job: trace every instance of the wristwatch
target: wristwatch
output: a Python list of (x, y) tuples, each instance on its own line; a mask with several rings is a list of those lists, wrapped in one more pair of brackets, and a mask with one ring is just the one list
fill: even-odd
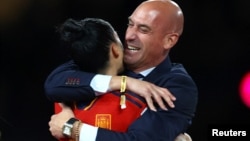
[(80, 121), (79, 120), (75, 118), (71, 118), (65, 123), (64, 124), (62, 129), (63, 135), (64, 135), (68, 137), (71, 137), (72, 133), (73, 125), (76, 121)]

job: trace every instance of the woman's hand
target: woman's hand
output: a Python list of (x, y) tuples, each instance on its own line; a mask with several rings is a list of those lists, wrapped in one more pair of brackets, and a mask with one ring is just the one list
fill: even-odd
[[(169, 91), (168, 89), (157, 86), (155, 84), (145, 81), (144, 81), (129, 77), (126, 77), (126, 89), (135, 93), (145, 98), (146, 102), (147, 102), (148, 106), (151, 110), (156, 111), (156, 109), (154, 103), (156, 102), (163, 110), (167, 110), (167, 106), (165, 105), (164, 101), (170, 106), (168, 107), (174, 108), (174, 103), (172, 102), (176, 100), (176, 99)], [(109, 85), (111, 90), (119, 90), (121, 86), (121, 76), (112, 76), (112, 78)]]

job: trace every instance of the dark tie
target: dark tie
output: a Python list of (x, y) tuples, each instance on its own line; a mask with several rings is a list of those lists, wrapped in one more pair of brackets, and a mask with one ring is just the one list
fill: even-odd
[(136, 73), (132, 71), (126, 71), (125, 75), (129, 76), (130, 77), (131, 77), (138, 79), (143, 78), (145, 77), (141, 74)]

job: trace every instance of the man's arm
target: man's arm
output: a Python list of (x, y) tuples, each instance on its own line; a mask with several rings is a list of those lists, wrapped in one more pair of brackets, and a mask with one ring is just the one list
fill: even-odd
[[(91, 86), (92, 81), (96, 74), (89, 73), (80, 71), (78, 67), (73, 61), (69, 61), (55, 69), (48, 77), (45, 82), (45, 93), (48, 98), (52, 101), (57, 102), (69, 102), (81, 100), (84, 101), (89, 101), (94, 99), (99, 91)], [(174, 102), (175, 98), (166, 88), (162, 88), (148, 82), (139, 80), (133, 78), (127, 77), (127, 84), (126, 82), (127, 89), (145, 98), (148, 105), (151, 110), (156, 110), (155, 105), (152, 103), (156, 102), (162, 109), (167, 110), (166, 105), (164, 101), (172, 108), (174, 107), (173, 100)], [(104, 93), (109, 90), (109, 91), (114, 90), (119, 90), (121, 86), (121, 76), (112, 76), (111, 80), (109, 79), (102, 79), (105, 76), (101, 76), (101, 79), (96, 79), (95, 82), (95, 86), (100, 89), (99, 85), (100, 86), (105, 86), (104, 90), (100, 90)]]
[[(59, 139), (64, 137), (64, 135), (62, 133), (62, 127), (60, 126), (58, 128), (58, 125), (63, 125), (67, 120), (74, 117), (73, 111), (68, 107), (63, 107), (62, 110), (63, 108), (62, 112), (57, 115), (53, 115), (51, 118), (51, 121), (49, 122), (51, 134), (56, 138)], [(84, 132), (84, 130), (81, 130), (83, 126), (87, 126), (93, 130), (97, 133), (97, 129), (99, 128), (95, 127), (85, 124), (80, 124), (80, 126), (77, 125), (79, 124), (74, 124), (72, 134), (72, 138), (75, 139), (76, 137), (75, 131), (78, 130), (78, 133), (80, 129), (81, 132)], [(175, 141), (192, 141), (192, 138), (186, 133), (180, 133), (175, 139)], [(78, 141), (84, 141), (88, 140), (89, 141), (88, 138), (79, 137), (80, 140)], [(105, 134), (106, 129), (103, 129)], [(124, 138), (126, 135), (124, 134), (124, 135), (125, 136), (120, 138)], [(117, 132), (119, 137), (119, 135), (120, 133)], [(167, 141), (167, 138), (166, 140), (163, 141)], [(114, 134), (116, 134), (115, 131)], [(80, 134), (81, 137), (81, 133), (78, 134)], [(53, 122), (56, 121), (58, 122)], [(100, 130), (102, 130), (101, 128)], [(122, 134), (120, 135), (122, 136)], [(133, 136), (132, 134), (131, 136)], [(60, 118), (61, 117), (63, 118)]]
[(65, 63), (53, 70), (47, 78), (44, 85), (44, 88), (46, 96), (52, 101), (57, 102), (67, 102), (76, 101), (80, 99), (83, 100), (89, 101), (94, 99), (95, 97), (95, 93), (91, 87), (90, 88), (90, 83), (93, 78), (96, 75), (94, 74), (80, 71), (78, 67), (73, 61), (70, 61)]
[[(133, 123), (129, 127), (128, 131), (125, 133), (121, 133), (104, 129), (91, 126), (83, 123), (80, 136), (80, 141), (115, 141), (119, 140), (122, 141), (132, 140), (141, 141), (164, 140), (165, 141), (173, 141), (178, 134), (184, 132), (188, 127), (193, 117), (197, 102), (197, 91), (196, 87), (190, 78), (184, 77), (180, 76), (173, 76), (170, 84), (163, 81), (161, 82), (167, 85), (163, 86), (168, 86), (170, 91), (174, 93), (177, 98), (175, 102), (175, 108), (172, 108), (167, 111), (158, 108), (156, 112), (148, 110), (139, 118)], [(71, 113), (70, 117), (67, 111), (58, 115), (53, 115), (49, 123), (51, 134), (59, 138), (62, 134), (60, 131), (63, 125), (69, 118), (75, 116)], [(58, 121), (62, 121), (59, 124)], [(91, 131), (91, 133), (88, 132)]]
[[(173, 118), (174, 117), (165, 118), (169, 116), (163, 117), (162, 118), (160, 111), (156, 112), (147, 110), (148, 111), (133, 124), (130, 127), (126, 133), (124, 133), (113, 131), (106, 129), (95, 127), (85, 123), (81, 124), (81, 125), (78, 130), (80, 131), (79, 136), (79, 141), (118, 141), (116, 140), (124, 141), (131, 140), (144, 141), (161, 140), (168, 141), (173, 141), (172, 138), (174, 138), (178, 135), (175, 130), (176, 127), (181, 126), (188, 124), (188, 122), (183, 123), (183, 119)], [(71, 118), (75, 116), (74, 115), (71, 109), (69, 108), (64, 107), (62, 111), (58, 114), (56, 114), (51, 117), (51, 121), (49, 123), (50, 129), (49, 129), (52, 135), (57, 139), (64, 138), (64, 134), (63, 136), (62, 131), (63, 124)], [(153, 123), (154, 119), (157, 120), (157, 119), (161, 119), (162, 123), (158, 121), (159, 122)], [(168, 126), (167, 130), (164, 129), (166, 122)], [(76, 134), (72, 134), (72, 138), (75, 138)], [(76, 125), (74, 125), (73, 129), (76, 130)], [(158, 130), (153, 130), (153, 129), (157, 129)]]

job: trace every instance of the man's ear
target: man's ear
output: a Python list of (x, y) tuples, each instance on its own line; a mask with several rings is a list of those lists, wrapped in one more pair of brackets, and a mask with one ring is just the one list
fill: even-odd
[(179, 38), (179, 34), (177, 33), (170, 33), (172, 34), (167, 34), (164, 39), (164, 47), (165, 49), (169, 49), (173, 47), (177, 42)]

